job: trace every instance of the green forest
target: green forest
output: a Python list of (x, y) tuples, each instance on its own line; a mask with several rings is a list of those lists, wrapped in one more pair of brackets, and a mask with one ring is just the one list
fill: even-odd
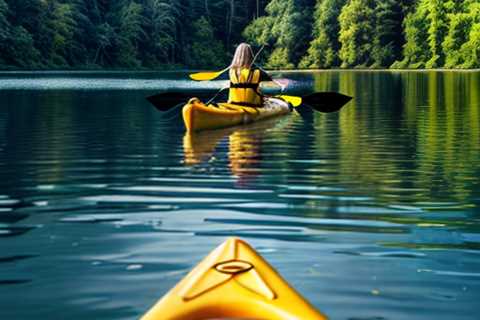
[(267, 69), (318, 68), (480, 68), (480, 0), (0, 0), (0, 69), (133, 69), (216, 68), (228, 65), (236, 45), (245, 41), (251, 43), (256, 50), (265, 45), (258, 61)]

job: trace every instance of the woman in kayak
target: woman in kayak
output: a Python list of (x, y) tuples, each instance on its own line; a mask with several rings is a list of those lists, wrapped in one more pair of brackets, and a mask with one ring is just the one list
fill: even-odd
[[(254, 62), (255, 58), (251, 46), (246, 43), (241, 43), (236, 49), (229, 71), (230, 83), (229, 97), (228, 102), (234, 104), (253, 107), (267, 107), (271, 98), (264, 97), (259, 89), (260, 82), (265, 81), (273, 81), (283, 89), (284, 91), (285, 85), (278, 81), (274, 81), (266, 72), (261, 69), (254, 66)], [(277, 104), (279, 99), (275, 99)]]

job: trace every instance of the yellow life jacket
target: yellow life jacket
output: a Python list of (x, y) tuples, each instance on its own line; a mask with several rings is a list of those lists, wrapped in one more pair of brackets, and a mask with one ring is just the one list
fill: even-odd
[(240, 72), (240, 76), (237, 76), (237, 72), (230, 68), (229, 74), (230, 76), (229, 103), (254, 107), (261, 107), (263, 102), (262, 97), (258, 90), (260, 82), (260, 70), (256, 69), (252, 70), (252, 69), (243, 68)]

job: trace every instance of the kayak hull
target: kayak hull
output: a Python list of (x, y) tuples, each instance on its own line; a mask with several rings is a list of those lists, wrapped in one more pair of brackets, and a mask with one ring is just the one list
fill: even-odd
[(245, 242), (236, 238), (230, 238), (211, 253), (168, 293), (149, 311), (143, 316), (142, 320), (202, 320), (228, 318), (282, 320), (299, 320), (303, 319), (316, 320), (323, 320), (328, 319), (318, 311), (303, 298), (260, 256)]
[(191, 132), (214, 129), (225, 128), (254, 122), (280, 115), (286, 114), (290, 112), (291, 108), (289, 104), (281, 99), (273, 98), (268, 98), (268, 101), (263, 108), (256, 108), (228, 103), (222, 103), (206, 105), (196, 98), (192, 98), (183, 108), (182, 112), (185, 125), (187, 131)]

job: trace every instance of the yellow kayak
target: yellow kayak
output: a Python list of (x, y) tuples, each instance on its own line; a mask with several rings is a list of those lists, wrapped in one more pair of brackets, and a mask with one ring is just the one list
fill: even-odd
[(206, 105), (197, 98), (191, 98), (183, 108), (183, 118), (186, 128), (189, 132), (230, 127), (238, 125), (250, 123), (280, 115), (289, 113), (291, 110), (289, 103), (281, 99), (275, 98), (267, 98), (263, 107), (259, 108), (227, 103), (219, 103)]
[(200, 320), (215, 319), (272, 320), (323, 320), (328, 319), (303, 298), (252, 248), (245, 242), (236, 238), (230, 238), (212, 252), (154, 306), (143, 316), (141, 320)]

